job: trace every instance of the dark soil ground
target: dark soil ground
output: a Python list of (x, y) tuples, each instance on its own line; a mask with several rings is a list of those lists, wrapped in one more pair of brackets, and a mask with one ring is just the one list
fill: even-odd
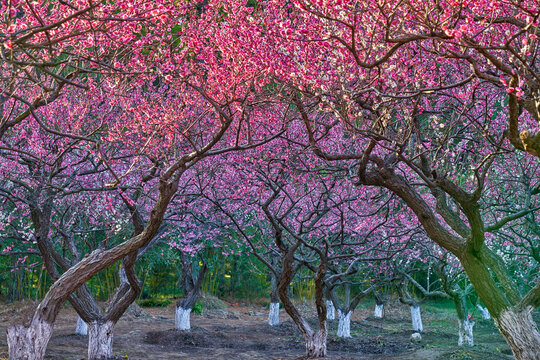
[[(303, 340), (295, 326), (284, 311), (280, 312), (281, 324), (275, 328), (266, 324), (267, 309), (260, 306), (235, 306), (229, 304), (225, 310), (206, 310), (202, 315), (192, 315), (192, 332), (174, 331), (174, 307), (145, 309), (142, 313), (131, 313), (124, 316), (115, 327), (114, 352), (119, 359), (188, 359), (192, 360), (215, 359), (222, 360), (237, 359), (241, 360), (284, 359), (294, 359), (304, 352)], [(509, 349), (491, 321), (476, 319), (475, 332), (475, 348), (461, 348), (457, 346), (457, 322), (451, 310), (433, 305), (422, 308), (424, 331), (422, 342), (416, 344), (410, 343), (410, 314), (407, 307), (397, 304), (386, 305), (385, 319), (381, 320), (372, 318), (372, 304), (364, 304), (355, 311), (351, 327), (352, 339), (342, 339), (335, 337), (337, 321), (330, 322), (330, 335), (328, 341), (328, 359), (341, 360), (349, 359), (454, 360), (478, 359), (485, 360), (512, 359)], [(46, 358), (57, 360), (78, 360), (86, 358), (87, 337), (73, 335), (77, 314), (67, 305), (61, 312), (56, 322), (53, 337), (50, 341)], [(9, 323), (18, 322), (31, 311), (32, 303), (0, 305), (0, 334), (4, 334)], [(0, 360), (6, 359), (8, 355), (5, 334), (0, 339)], [(314, 319), (313, 313), (306, 306), (303, 311)]]

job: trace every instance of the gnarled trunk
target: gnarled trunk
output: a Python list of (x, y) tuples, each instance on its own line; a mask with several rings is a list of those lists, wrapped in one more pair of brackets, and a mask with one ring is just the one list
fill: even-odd
[(88, 326), (86, 322), (79, 316), (78, 315), (77, 320), (76, 328), (75, 332), (77, 335), (81, 335), (84, 336), (88, 335)]
[(175, 321), (175, 325), (178, 330), (189, 331), (190, 329), (190, 316), (192, 309), (193, 308), (184, 308), (180, 306), (177, 306), (176, 309)]
[(460, 319), (458, 322), (458, 346), (468, 345), (469, 346), (474, 346), (473, 333), (474, 322), (467, 319)]
[(199, 297), (200, 288), (207, 269), (206, 262), (203, 261), (203, 264), (199, 271), (197, 277), (195, 277), (192, 267), (192, 261), (189, 255), (185, 252), (181, 252), (181, 260), (183, 277), (182, 280), (185, 293), (185, 297), (177, 302), (176, 306), (175, 323), (177, 330), (190, 331), (190, 314)]
[(268, 321), (269, 325), (274, 326), (280, 325), (279, 324), (279, 302), (272, 302), (270, 303)]
[(310, 335), (305, 335), (306, 345), (306, 354), (305, 358), (310, 359), (325, 358), (327, 353), (327, 345), (326, 347), (327, 336), (326, 331), (319, 331)]
[(88, 360), (110, 360), (114, 359), (113, 352), (113, 337), (114, 323), (110, 321), (103, 322), (95, 321), (89, 324), (88, 339)]
[(326, 310), (327, 308), (326, 316), (327, 320), (335, 320), (335, 308), (333, 303), (332, 300), (326, 300)]
[(337, 336), (343, 338), (349, 338), (351, 337), (350, 330), (350, 320), (351, 322), (352, 311), (350, 311), (346, 313), (338, 309), (338, 313), (339, 319), (338, 327)]
[(28, 328), (23, 325), (18, 325), (10, 326), (7, 330), (7, 336), (9, 356), (9, 360), (42, 360), (44, 357), (48, 342), (52, 336), (53, 324), (47, 322), (35, 316)]
[(383, 309), (384, 305), (382, 304), (376, 304), (374, 311), (374, 317), (377, 318), (383, 318)]
[(533, 308), (529, 307), (528, 309), (521, 311), (503, 310), (494, 320), (495, 324), (505, 338), (517, 360), (536, 360), (540, 359), (540, 333), (532, 317)]
[(412, 322), (412, 326), (413, 330), (420, 332), (423, 332), (423, 326), (421, 317), (420, 306), (418, 305), (414, 305), (410, 307)]

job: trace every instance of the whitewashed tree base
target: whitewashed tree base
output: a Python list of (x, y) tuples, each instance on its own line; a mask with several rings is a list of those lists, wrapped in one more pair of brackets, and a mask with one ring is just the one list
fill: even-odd
[(410, 306), (412, 325), (413, 330), (419, 332), (423, 332), (423, 326), (421, 317), (420, 306)]
[(377, 304), (375, 307), (374, 313), (374, 317), (377, 318), (383, 318), (383, 309), (384, 305), (383, 304), (379, 305)]
[(268, 321), (269, 325), (274, 326), (280, 325), (279, 324), (279, 302), (277, 303), (270, 303)]
[(345, 314), (340, 310), (338, 308), (338, 312), (339, 320), (338, 327), (337, 336), (343, 338), (351, 338), (350, 329), (350, 324), (352, 313), (352, 311), (349, 311), (349, 312)]
[(190, 329), (190, 314), (192, 310), (191, 308), (189, 309), (185, 309), (181, 307), (177, 307), (176, 310), (175, 323), (176, 327), (178, 330), (189, 331)]
[(78, 335), (80, 335), (84, 336), (88, 335), (88, 326), (86, 322), (79, 316), (78, 315), (77, 321), (75, 333)]
[(326, 316), (327, 320), (335, 320), (335, 308), (333, 302), (330, 300), (326, 300), (326, 304), (327, 312)]
[(32, 322), (28, 328), (23, 325), (16, 325), (12, 326), (7, 329), (7, 336), (9, 356), (9, 360), (43, 360), (47, 346), (52, 334), (53, 325), (38, 319), (33, 319)]
[(326, 333), (318, 332), (306, 339), (306, 358), (309, 359), (325, 358), (327, 354)]
[(474, 346), (473, 333), (474, 322), (472, 322), (467, 319), (463, 320), (459, 320), (458, 325), (458, 346), (468, 345), (469, 346)]
[(109, 321), (102, 323), (96, 321), (89, 324), (88, 329), (88, 360), (109, 360), (114, 359), (113, 352), (113, 340), (114, 322)]
[(491, 317), (489, 311), (485, 308), (479, 304), (477, 304), (477, 307), (481, 314), (483, 319), (485, 320), (489, 320)]

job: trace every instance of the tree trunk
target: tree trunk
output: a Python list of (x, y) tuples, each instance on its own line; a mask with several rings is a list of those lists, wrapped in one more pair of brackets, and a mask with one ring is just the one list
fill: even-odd
[(490, 313), (489, 313), (488, 309), (479, 304), (476, 305), (478, 306), (476, 306), (481, 313), (482, 317), (484, 320), (488, 320), (491, 319)]
[(9, 356), (9, 360), (42, 360), (44, 357), (48, 342), (52, 336), (53, 324), (47, 322), (34, 316), (34, 318), (28, 328), (23, 325), (16, 325), (12, 326), (7, 329), (7, 336)]
[(414, 305), (410, 307), (412, 322), (412, 326), (413, 330), (420, 332), (423, 332), (423, 328), (421, 316), (420, 307), (419, 305)]
[(269, 325), (274, 326), (275, 326), (279, 325), (279, 302), (271, 302), (270, 304), (268, 321)]
[(540, 359), (540, 333), (532, 317), (532, 306), (530, 308), (519, 312), (510, 310), (502, 311), (494, 320), (495, 324), (505, 338), (513, 353), (516, 360), (536, 360)]
[(319, 331), (309, 336), (305, 336), (306, 340), (306, 356), (303, 358), (310, 359), (325, 358), (327, 353), (327, 348), (326, 343), (327, 337), (325, 331)]
[(459, 319), (458, 322), (458, 346), (468, 345), (469, 346), (474, 346), (473, 335), (473, 327), (475, 323), (472, 321), (468, 321), (470, 320), (466, 318), (464, 319)]
[(384, 305), (382, 304), (376, 304), (374, 312), (374, 317), (377, 318), (383, 318), (383, 311)]
[(95, 321), (89, 324), (88, 335), (89, 335), (88, 342), (88, 360), (110, 360), (114, 359), (113, 352), (113, 335), (114, 323), (110, 321), (103, 322)]
[(352, 311), (345, 313), (342, 311), (338, 309), (338, 313), (339, 319), (338, 327), (337, 336), (343, 338), (351, 338), (350, 329), (350, 320), (351, 322)]
[(189, 331), (190, 329), (190, 316), (192, 309), (193, 308), (184, 308), (180, 306), (176, 306), (175, 324), (177, 329), (180, 330), (185, 331)]
[(77, 321), (75, 333), (78, 335), (80, 335), (84, 336), (88, 335), (88, 326), (86, 322), (79, 316), (78, 315)]
[(333, 303), (332, 300), (326, 300), (326, 305), (327, 311), (326, 316), (327, 320), (335, 320), (335, 308)]
[(274, 326), (279, 325), (279, 295), (277, 287), (277, 283), (278, 281), (276, 277), (273, 272), (270, 273), (271, 281), (271, 286), (270, 303), (268, 321), (269, 325)]

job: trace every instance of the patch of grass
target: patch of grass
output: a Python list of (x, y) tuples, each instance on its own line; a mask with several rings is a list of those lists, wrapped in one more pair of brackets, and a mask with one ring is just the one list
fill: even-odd
[(471, 360), (474, 358), (472, 354), (464, 350), (460, 349), (445, 355), (449, 355), (449, 359), (456, 360)]

